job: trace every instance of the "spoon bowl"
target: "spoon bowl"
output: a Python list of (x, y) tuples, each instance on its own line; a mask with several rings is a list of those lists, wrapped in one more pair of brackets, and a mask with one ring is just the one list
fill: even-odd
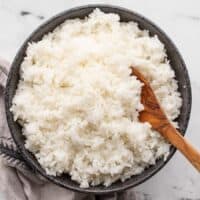
[(152, 128), (158, 132), (183, 154), (200, 173), (200, 152), (191, 145), (182, 135), (177, 129), (175, 129), (168, 119), (164, 111), (160, 105), (159, 102), (150, 85), (143, 75), (136, 69), (132, 67), (132, 74), (130, 75), (134, 75), (144, 84), (142, 88), (141, 95), (141, 102), (144, 106), (144, 110), (141, 111), (139, 115), (139, 120), (142, 122), (148, 122), (151, 124)]

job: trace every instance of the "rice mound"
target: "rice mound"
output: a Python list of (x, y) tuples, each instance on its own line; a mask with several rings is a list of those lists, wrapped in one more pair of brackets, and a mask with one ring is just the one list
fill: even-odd
[(138, 116), (143, 107), (140, 101), (142, 83), (134, 76), (130, 76), (130, 66), (134, 66), (143, 73), (153, 87), (154, 91), (169, 119), (176, 125), (174, 121), (179, 114), (182, 101), (178, 91), (174, 73), (167, 58), (164, 46), (156, 36), (150, 37), (147, 30), (140, 30), (136, 22), (120, 22), (119, 15), (111, 13), (106, 14), (96, 8), (86, 19), (74, 19), (66, 21), (52, 32), (44, 36), (42, 40), (29, 44), (25, 57), (20, 69), (20, 79), (11, 110), (15, 119), (23, 126), (22, 133), (26, 138), (25, 147), (34, 154), (41, 165), (45, 169), (47, 174), (56, 176), (65, 173), (70, 174), (71, 178), (80, 184), (81, 188), (101, 184), (108, 186), (117, 180), (123, 181), (133, 175), (141, 173), (148, 165), (154, 165), (158, 158), (167, 158), (170, 146), (157, 131), (152, 130), (150, 124), (139, 122)]

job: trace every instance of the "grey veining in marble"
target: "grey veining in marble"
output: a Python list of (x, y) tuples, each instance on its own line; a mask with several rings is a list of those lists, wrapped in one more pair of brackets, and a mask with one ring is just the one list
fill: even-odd
[[(144, 15), (153, 21), (165, 31), (170, 36), (181, 52), (188, 68), (192, 84), (193, 100), (192, 110), (190, 123), (186, 135), (191, 141), (193, 143), (200, 148), (200, 119), (199, 115), (200, 111), (200, 53), (199, 49), (200, 41), (200, 0), (113, 0), (50, 0), (14, 0), (0, 0), (0, 23), (1, 27), (0, 36), (0, 57), (4, 58), (11, 62), (21, 44), (35, 28), (47, 19), (59, 12), (72, 7), (92, 3), (102, 3), (119, 5), (131, 9)], [(148, 181), (141, 185), (135, 188), (139, 200), (200, 200), (200, 176), (178, 151), (170, 162), (161, 171)], [(4, 194), (0, 191), (0, 199), (3, 199)]]

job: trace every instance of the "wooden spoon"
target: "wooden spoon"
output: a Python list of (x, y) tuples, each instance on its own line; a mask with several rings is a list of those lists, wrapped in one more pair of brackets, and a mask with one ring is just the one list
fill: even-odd
[(139, 120), (142, 122), (149, 122), (154, 130), (158, 131), (161, 135), (165, 138), (183, 154), (200, 173), (200, 152), (196, 149), (180, 134), (178, 130), (177, 131), (170, 122), (167, 117), (160, 105), (149, 83), (148, 82), (140, 72), (136, 69), (132, 67), (131, 66), (132, 71), (131, 75), (135, 75), (144, 85), (143, 85), (141, 93), (141, 102), (144, 106), (144, 110), (141, 111), (139, 115)]

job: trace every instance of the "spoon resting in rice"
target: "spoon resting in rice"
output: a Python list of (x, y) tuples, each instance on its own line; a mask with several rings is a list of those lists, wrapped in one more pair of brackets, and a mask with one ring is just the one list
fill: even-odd
[(175, 127), (171, 124), (163, 110), (160, 105), (150, 85), (143, 75), (136, 69), (132, 67), (131, 66), (132, 71), (131, 75), (134, 75), (144, 84), (142, 88), (141, 95), (141, 103), (143, 104), (144, 108), (139, 114), (139, 120), (142, 122), (149, 122), (154, 130), (158, 131), (162, 136), (182, 153), (199, 172), (200, 172), (200, 152), (192, 146), (187, 139), (185, 139)]

